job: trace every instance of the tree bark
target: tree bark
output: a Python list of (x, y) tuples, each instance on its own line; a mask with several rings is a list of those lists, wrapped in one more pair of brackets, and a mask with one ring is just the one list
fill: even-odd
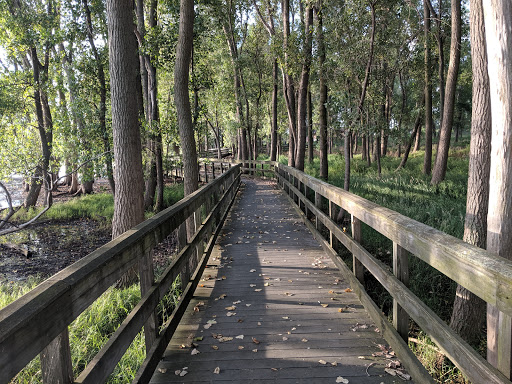
[[(180, 0), (180, 7), (179, 36), (176, 51), (176, 61), (174, 73), (175, 89), (175, 93), (174, 98), (178, 116), (178, 122), (180, 138), (183, 155), (184, 170), (185, 174), (184, 189), (185, 197), (198, 189), (198, 177), (197, 154), (192, 121), (191, 107), (189, 97), (189, 71), (193, 42), (194, 4), (194, 0)], [(187, 225), (189, 237), (191, 235), (189, 225)]]
[(311, 63), (312, 47), (312, 32), (311, 30), (313, 26), (313, 9), (311, 5), (306, 6), (305, 29), (305, 37), (303, 49), (303, 61), (298, 95), (298, 112), (297, 135), (297, 151), (295, 161), (295, 167), (302, 172), (304, 169), (306, 140), (307, 134), (307, 100), (309, 80), (309, 75)]
[[(512, 215), (510, 215), (510, 203), (512, 199), (512, 157), (510, 153), (512, 145), (512, 5), (510, 1), (500, 0), (482, 1), (483, 6), (488, 60), (488, 68), (490, 91), (492, 126), (489, 197), (489, 204), (487, 220), (487, 250), (493, 253), (508, 259), (512, 259)], [(511, 378), (511, 340), (510, 317), (500, 312), (493, 306), (488, 303), (487, 320), (487, 360), (496, 367), (507, 377)]]
[(271, 134), (271, 138), (270, 161), (276, 161), (277, 157), (277, 115), (278, 111), (277, 110), (278, 106), (277, 103), (278, 83), (277, 79), (278, 75), (278, 65), (277, 58), (275, 58), (273, 64), (273, 80), (272, 103), (272, 115)]
[(107, 6), (109, 41), (112, 117), (112, 124), (114, 143), (115, 172), (114, 176), (117, 189), (114, 200), (114, 213), (112, 231), (113, 239), (144, 220), (143, 199), (143, 181), (141, 147), (137, 99), (133, 96), (137, 93), (137, 49), (135, 37), (133, 33), (134, 28), (133, 19), (133, 3), (128, 0), (107, 0)]
[[(471, 137), (466, 211), (463, 241), (482, 248), (486, 249), (487, 220), (488, 208), (491, 141), (492, 131), (489, 86), (489, 78), (487, 64), (487, 55), (485, 37), (485, 30), (482, 0), (472, 0), (470, 4), (470, 24), (472, 71), (472, 104)], [(485, 322), (485, 302), (481, 299), (458, 284), (450, 325), (459, 335), (471, 344), (477, 346), (480, 340)]]
[(432, 185), (436, 185), (445, 179), (453, 121), (453, 115), (455, 104), (455, 99), (460, 57), (461, 29), (461, 5), (460, 0), (452, 0), (451, 8), (452, 18), (452, 29), (450, 55), (450, 60), (447, 77), (445, 92), (445, 102), (441, 127), (440, 137), (438, 147), (435, 164), (431, 181)]
[(313, 163), (314, 154), (313, 141), (313, 123), (312, 118), (313, 114), (312, 109), (311, 90), (308, 90), (307, 108), (307, 112), (308, 140), (308, 160), (309, 164)]
[(425, 152), (424, 159), (423, 172), (426, 176), (431, 174), (432, 160), (432, 140), (433, 132), (432, 109), (432, 88), (430, 76), (431, 67), (429, 39), (430, 29), (430, 11), (426, 2), (429, 0), (424, 0), (424, 71), (425, 85), (424, 83), (425, 101)]
[(87, 33), (88, 39), (96, 64), (97, 76), (100, 89), (100, 100), (99, 117), (100, 131), (102, 135), (103, 147), (105, 154), (105, 163), (107, 176), (112, 193), (115, 195), (115, 186), (112, 163), (113, 159), (111, 151), (110, 137), (106, 125), (106, 102), (107, 90), (103, 63), (95, 44), (94, 37), (91, 14), (87, 0), (83, 0), (83, 4), (85, 12), (87, 24)]
[(288, 159), (288, 166), (295, 167), (295, 147), (297, 140), (296, 136), (297, 132), (297, 124), (295, 92), (294, 82), (292, 77), (288, 72), (289, 62), (288, 51), (288, 47), (290, 35), (290, 27), (289, 16), (290, 12), (289, 5), (289, 0), (282, 0), (283, 39), (284, 61), (284, 65), (282, 66), (283, 82), (283, 91), (288, 117), (289, 142)]

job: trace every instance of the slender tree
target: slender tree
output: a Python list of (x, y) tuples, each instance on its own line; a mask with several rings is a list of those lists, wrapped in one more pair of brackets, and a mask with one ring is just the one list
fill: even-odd
[(430, 76), (431, 66), (431, 59), (429, 39), (430, 31), (430, 11), (427, 4), (428, 0), (424, 0), (424, 74), (425, 82), (424, 86), (425, 98), (425, 152), (424, 159), (423, 172), (426, 176), (431, 174), (432, 158), (432, 141), (433, 131), (432, 108), (432, 88)]
[(448, 157), (453, 121), (457, 83), (460, 59), (461, 29), (461, 5), (460, 0), (452, 0), (451, 6), (452, 20), (452, 28), (450, 54), (450, 58), (445, 91), (445, 100), (439, 141), (435, 164), (431, 182), (435, 186), (445, 179)]
[[(483, 1), (484, 18), (488, 59), (488, 68), (490, 91), (492, 125), (489, 196), (489, 206), (487, 220), (487, 250), (508, 259), (512, 259), (512, 215), (510, 215), (510, 203), (512, 199), (512, 157), (510, 153), (512, 146), (512, 69), (510, 64), (512, 60), (512, 2), (505, 0)], [(490, 363), (495, 366), (508, 377), (511, 377), (511, 317), (501, 312), (488, 303), (487, 318), (487, 358)]]
[(316, 29), (316, 36), (318, 48), (318, 66), (319, 88), (319, 104), (318, 108), (319, 120), (318, 124), (319, 138), (320, 170), (320, 178), (327, 180), (328, 178), (328, 165), (327, 130), (327, 110), (326, 106), (328, 90), (327, 89), (325, 71), (326, 49), (324, 40), (323, 23), (323, 4), (322, 0), (318, 0), (317, 8), (315, 8)]

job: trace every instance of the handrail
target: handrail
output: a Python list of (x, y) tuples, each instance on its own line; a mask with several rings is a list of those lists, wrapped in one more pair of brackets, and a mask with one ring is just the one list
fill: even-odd
[[(397, 352), (417, 382), (432, 382), (402, 339), (407, 339), (408, 316), (412, 318), (432, 339), (446, 355), (474, 383), (511, 383), (508, 378), (485, 360), (429, 308), (407, 288), (408, 274), (407, 251), (438, 270), (508, 315), (512, 315), (512, 262), (388, 209), (280, 163), (275, 163), (278, 183), (287, 193), (302, 215), (305, 222), (315, 234), (324, 248), (351, 283), (352, 288), (358, 295), (374, 320), (379, 326), (388, 342)], [(367, 252), (360, 243), (360, 221), (365, 223), (393, 241), (393, 274), (389, 267)], [(371, 273), (393, 297), (394, 303), (393, 320), (395, 328), (391, 327), (365, 291), (362, 283), (361, 264)], [(332, 206), (337, 206), (352, 215), (352, 236), (347, 235), (332, 218)], [(350, 271), (331, 246), (335, 237), (354, 255), (354, 273)], [(322, 212), (321, 197), (328, 199), (331, 216)], [(318, 230), (320, 223), (327, 228), (331, 241), (326, 241)], [(311, 201), (307, 196), (307, 189), (315, 192), (315, 201)], [(316, 227), (309, 219), (310, 214), (315, 217)]]
[[(212, 243), (233, 200), (240, 182), (240, 165), (230, 168), (222, 175), (176, 204), (140, 224), (53, 276), (19, 299), (0, 310), (0, 382), (7, 382), (58, 336), (67, 330), (68, 325), (131, 267), (188, 218), (204, 206), (208, 216), (203, 224), (197, 226), (196, 233), (191, 241), (183, 250), (157, 283), (150, 285), (139, 303), (107, 344), (77, 382), (100, 382), (109, 374), (102, 365), (107, 362), (107, 370), (113, 370), (120, 357), (119, 350), (125, 350), (152, 313), (175, 279), (195, 253), (195, 249), (201, 249), (199, 257), (203, 260), (211, 251), (211, 247), (206, 249), (206, 253), (203, 257), (204, 241), (208, 244)], [(184, 295), (173, 315), (177, 316), (187, 305), (190, 295)], [(205, 264), (201, 262), (194, 272), (194, 276), (198, 275)], [(99, 376), (90, 375), (89, 372), (99, 372)], [(110, 358), (101, 360), (101, 356), (106, 354)], [(185, 286), (190, 290), (193, 280)], [(96, 359), (100, 368), (94, 369)], [(154, 361), (160, 356), (150, 355)]]

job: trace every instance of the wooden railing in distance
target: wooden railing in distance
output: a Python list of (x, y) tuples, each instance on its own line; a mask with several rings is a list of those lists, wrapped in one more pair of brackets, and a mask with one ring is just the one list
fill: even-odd
[[(432, 379), (407, 346), (409, 316), (427, 333), (449, 359), (474, 383), (511, 383), (508, 376), (492, 366), (461, 338), (425, 304), (407, 288), (409, 278), (408, 263), (408, 254), (417, 257), (508, 315), (512, 315), (512, 262), (466, 243), (456, 238), (317, 179), (288, 166), (276, 163), (279, 184), (300, 210), (305, 222), (314, 233), (344, 275), (348, 280), (386, 339), (396, 352), (417, 383), (431, 383)], [(361, 244), (361, 221), (393, 241), (393, 269), (371, 255)], [(381, 311), (364, 290), (362, 267), (367, 269), (393, 297), (393, 327), (383, 315)], [(351, 214), (352, 229), (350, 237), (333, 219), (332, 208), (337, 206)], [(332, 242), (338, 240), (353, 254), (354, 261), (353, 265), (354, 271), (350, 270), (333, 249)], [(327, 200), (331, 215), (324, 212), (322, 200)], [(319, 230), (327, 228), (329, 239), (324, 239)], [(315, 225), (311, 220), (314, 216)]]
[[(146, 337), (146, 358), (134, 379), (134, 383), (144, 383), (148, 382), (183, 314), (197, 285), (222, 225), (237, 192), (240, 182), (241, 166), (232, 167), (219, 177), (171, 207), (140, 224), (42, 283), (26, 295), (0, 310), (0, 383), (7, 383), (28, 363), (41, 352), (44, 383), (73, 382), (69, 350), (68, 325), (126, 272), (132, 266), (139, 264), (142, 298), (118, 329), (75, 381), (77, 383), (104, 383), (143, 325)], [(157, 281), (153, 281), (152, 263), (142, 263), (142, 259), (151, 257), (152, 248), (189, 219), (195, 220), (196, 233)], [(182, 281), (183, 294), (170, 319), (159, 329), (154, 316), (155, 309), (180, 273), (184, 276), (191, 276)], [(206, 215), (206, 220), (196, 220), (201, 216), (198, 211)], [(198, 266), (187, 274), (189, 265)], [(43, 363), (47, 356), (50, 361)]]

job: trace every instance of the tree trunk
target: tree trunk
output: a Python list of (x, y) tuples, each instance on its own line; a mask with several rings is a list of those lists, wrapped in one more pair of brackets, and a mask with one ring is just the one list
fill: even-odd
[(289, 139), (288, 162), (288, 166), (295, 167), (295, 151), (297, 139), (296, 137), (297, 133), (296, 103), (295, 96), (295, 89), (292, 77), (288, 71), (288, 41), (290, 37), (290, 29), (289, 16), (290, 12), (289, 5), (289, 0), (282, 0), (283, 39), (284, 61), (284, 66), (282, 67), (283, 81), (283, 92), (288, 116), (289, 128)]
[(305, 151), (307, 131), (307, 100), (309, 80), (309, 75), (311, 63), (312, 45), (312, 32), (311, 30), (313, 26), (313, 9), (311, 5), (308, 5), (306, 9), (305, 26), (305, 37), (303, 49), (303, 56), (304, 58), (300, 80), (298, 102), (298, 113), (297, 136), (297, 152), (295, 160), (295, 167), (302, 172), (304, 169)]
[[(177, 111), (180, 138), (183, 154), (183, 159), (185, 176), (184, 187), (185, 197), (198, 189), (198, 177), (197, 156), (189, 95), (189, 69), (193, 44), (194, 0), (180, 0), (180, 8), (179, 36), (176, 51), (176, 61), (174, 73), (175, 89), (175, 93), (174, 98)], [(189, 225), (187, 225), (189, 237), (191, 235)]]
[(312, 91), (308, 90), (307, 108), (307, 112), (308, 140), (308, 163), (311, 164), (313, 163), (314, 154), (313, 141), (313, 134), (312, 107), (311, 92)]
[(431, 65), (430, 56), (429, 33), (430, 35), (430, 11), (426, 2), (429, 0), (424, 0), (424, 72), (425, 82), (424, 86), (425, 100), (425, 152), (424, 159), (423, 172), (426, 176), (431, 174), (432, 158), (432, 134), (433, 130), (432, 113), (432, 88), (430, 76)]
[[(137, 90), (137, 47), (135, 38), (133, 34), (134, 27), (133, 20), (133, 3), (128, 0), (107, 0), (107, 6), (109, 42), (110, 74), (112, 113), (112, 125), (114, 142), (115, 174), (116, 192), (114, 200), (114, 213), (112, 229), (112, 237), (115, 238), (126, 231), (144, 220), (143, 197), (143, 179), (140, 132), (139, 127), (138, 103), (136, 98)], [(131, 283), (133, 281), (125, 280), (122, 285)]]
[(271, 134), (271, 138), (270, 161), (276, 161), (277, 157), (277, 116), (278, 112), (277, 107), (278, 109), (277, 103), (278, 83), (277, 79), (278, 75), (278, 67), (277, 58), (275, 58), (273, 64), (273, 80), (272, 103), (272, 117)]
[(318, 50), (318, 66), (319, 88), (318, 122), (319, 142), (320, 169), (319, 178), (328, 181), (328, 159), (327, 136), (327, 110), (326, 106), (328, 94), (328, 91), (326, 83), (325, 72), (326, 49), (324, 41), (323, 24), (323, 9), (322, 0), (319, 0), (317, 9), (315, 7), (315, 14), (317, 21), (317, 26), (316, 30)]
[(452, 0), (452, 30), (450, 54), (450, 62), (448, 70), (445, 92), (445, 103), (437, 154), (431, 182), (434, 185), (436, 185), (445, 179), (453, 120), (453, 115), (455, 103), (455, 98), (458, 74), (460, 58), (461, 28), (461, 5), (460, 0)]
[(87, 26), (87, 32), (88, 40), (96, 62), (97, 76), (100, 89), (99, 127), (102, 135), (103, 145), (103, 149), (105, 153), (105, 163), (107, 176), (112, 193), (115, 195), (115, 186), (112, 163), (113, 160), (111, 151), (110, 138), (106, 125), (106, 83), (103, 63), (95, 44), (94, 37), (91, 14), (87, 0), (83, 0), (83, 4), (86, 16)]
[[(510, 153), (512, 146), (512, 69), (510, 64), (512, 60), (512, 5), (510, 1), (500, 0), (482, 1), (484, 11), (490, 91), (492, 128), (490, 169), (489, 202), (487, 221), (487, 250), (495, 254), (512, 260), (512, 215), (510, 215), (510, 203), (512, 199), (512, 157)], [(494, 306), (487, 304), (487, 360), (507, 377), (511, 378), (511, 341), (510, 316), (500, 312)]]
[[(422, 121), (421, 120), (422, 116), (419, 112), (415, 121), (414, 129), (409, 140), (403, 156), (401, 161), (398, 167), (397, 166), (397, 171), (405, 166), (406, 163), (412, 146), (412, 144), (416, 136)], [(421, 104), (421, 106), (423, 106), (425, 102), (425, 96), (423, 93)]]

